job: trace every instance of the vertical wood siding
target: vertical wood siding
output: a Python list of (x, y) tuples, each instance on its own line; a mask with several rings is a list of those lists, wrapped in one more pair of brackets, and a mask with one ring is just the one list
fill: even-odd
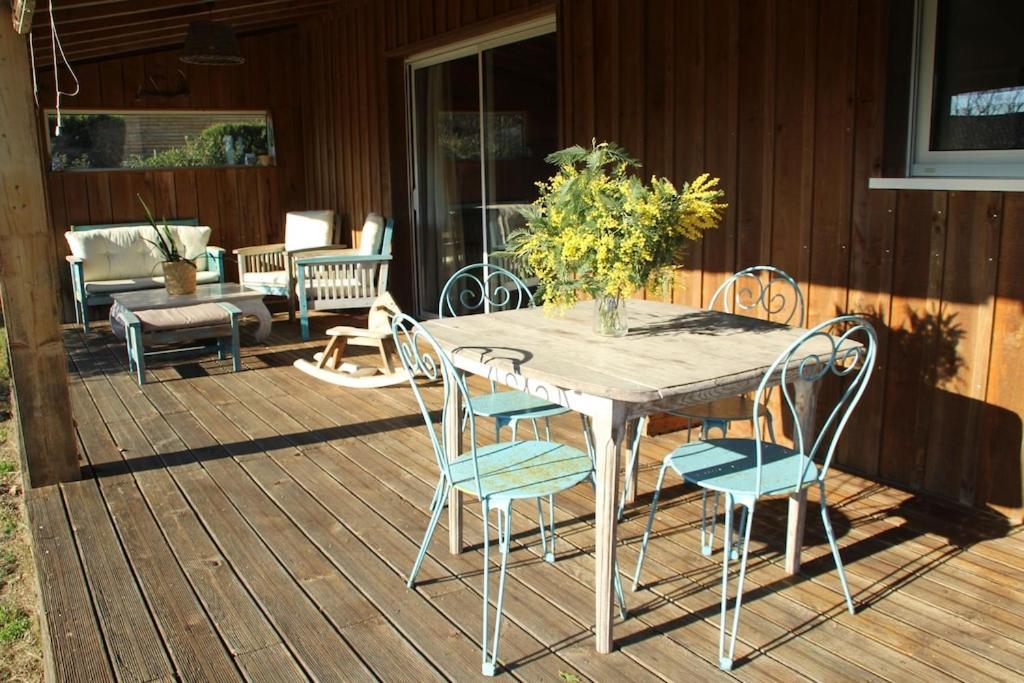
[[(680, 182), (706, 170), (721, 177), (731, 206), (721, 227), (694, 246), (668, 297), (679, 302), (704, 305), (723, 278), (738, 268), (768, 261), (796, 276), (807, 297), (811, 323), (845, 311), (869, 314), (877, 322), (881, 345), (876, 377), (846, 433), (838, 458), (844, 467), (969, 504), (989, 506), (1018, 519), (1023, 511), (1022, 443), (1024, 314), (1024, 202), (1017, 194), (867, 190), (867, 179), (882, 171), (889, 7), (888, 0), (651, 0), (561, 0), (557, 3), (522, 0), (380, 0), (308, 24), (261, 57), (271, 72), (269, 95), (294, 117), (280, 155), (296, 165), (247, 194), (238, 187), (249, 179), (248, 170), (190, 172), (199, 216), (233, 232), (254, 229), (243, 221), (242, 206), (255, 197), (259, 207), (295, 202), (340, 210), (355, 242), (365, 213), (379, 209), (397, 218), (395, 294), (411, 291), (412, 266), (407, 213), (402, 55), (467, 37), (548, 7), (557, 7), (561, 141), (588, 144), (592, 138), (616, 140), (644, 161), (646, 170)], [(75, 219), (67, 209), (85, 206), (117, 216), (140, 188), (182, 208), (179, 187), (193, 187), (176, 173), (169, 182), (146, 174), (110, 174), (109, 201), (102, 181), (50, 176), (56, 226)], [(263, 96), (260, 79), (201, 86), (193, 73), (193, 90), (217, 104)], [(122, 81), (136, 81), (146, 60), (122, 60)], [(101, 65), (92, 76), (104, 93), (113, 65)], [(135, 93), (116, 89), (110, 96), (131, 99)]]
[[(64, 260), (68, 248), (62, 236), (68, 225), (128, 221), (145, 218), (135, 194), (140, 194), (158, 217), (195, 217), (214, 230), (210, 243), (230, 250), (242, 246), (282, 241), (284, 212), (307, 207), (300, 94), (295, 90), (301, 63), (295, 49), (298, 30), (292, 29), (240, 39), (247, 64), (237, 67), (208, 67), (185, 65), (178, 60), (179, 51), (168, 51), (78, 65), (75, 69), (82, 85), (79, 96), (62, 98), (65, 108), (156, 109), (269, 109), (273, 121), (277, 151), (277, 166), (262, 168), (65, 172), (47, 172), (50, 213), (62, 278), (62, 298), (65, 320), (73, 319), (69, 278)], [(175, 83), (179, 69), (188, 76), (189, 94), (172, 97), (138, 96), (139, 88), (152, 78), (162, 87)], [(54, 106), (52, 70), (39, 71), (41, 107)], [(229, 277), (235, 273), (233, 260), (228, 259)]]

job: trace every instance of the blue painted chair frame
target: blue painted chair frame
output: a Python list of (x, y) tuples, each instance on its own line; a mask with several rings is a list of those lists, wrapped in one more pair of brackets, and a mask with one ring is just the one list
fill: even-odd
[[(82, 325), (84, 333), (89, 331), (89, 310), (90, 306), (108, 305), (114, 302), (109, 293), (89, 294), (86, 290), (84, 274), (84, 259), (70, 255), (65, 258), (70, 267), (72, 288), (75, 309), (76, 323)], [(206, 249), (206, 257), (219, 276), (219, 283), (225, 283), (224, 248), (209, 245)], [(69, 231), (80, 232), (110, 228), (133, 227), (141, 224), (137, 222), (120, 223), (71, 225)], [(199, 226), (197, 218), (165, 220), (166, 224), (177, 226)]]
[[(877, 353), (877, 335), (871, 323), (861, 316), (840, 316), (813, 327), (792, 344), (767, 370), (755, 394), (752, 418), (757, 425), (764, 405), (763, 399), (774, 384), (779, 383), (784, 406), (794, 419), (794, 448), (788, 448), (764, 441), (759, 430), (754, 430), (754, 439), (715, 439), (686, 444), (667, 455), (663, 463), (654, 493), (633, 581), (633, 590), (637, 589), (665, 474), (670, 468), (687, 481), (725, 496), (725, 528), (731, 528), (734, 509), (740, 505), (747, 519), (741, 542), (740, 566), (732, 624), (727, 633), (729, 567), (731, 560), (731, 534), (725, 534), (722, 577), (719, 640), (719, 667), (724, 670), (732, 669), (755, 506), (760, 498), (795, 494), (812, 486), (818, 486), (822, 521), (843, 591), (847, 609), (852, 615), (855, 610), (827, 509), (826, 477), (840, 437), (854, 409), (861, 398), (872, 375)], [(832, 374), (848, 382), (812, 443), (807, 443), (797, 408), (792, 382), (817, 382)], [(819, 343), (827, 339), (829, 353), (804, 349), (811, 342)], [(864, 336), (864, 342), (856, 343), (855, 336)]]
[[(322, 255), (295, 259), (301, 334), (304, 342), (310, 339), (309, 310), (334, 310), (356, 308), (369, 308), (380, 294), (387, 292), (390, 264), (392, 260), (392, 242), (394, 227), (394, 218), (388, 218), (385, 225), (380, 254), (372, 255)], [(342, 284), (350, 281), (356, 281), (356, 284)], [(368, 277), (363, 276), (367, 273), (373, 273)]]
[[(484, 561), (483, 572), (483, 602), (482, 673), (490, 677), (496, 673), (507, 563), (511, 540), (511, 514), (514, 501), (546, 498), (588, 480), (593, 482), (594, 470), (592, 457), (583, 451), (547, 440), (512, 441), (477, 447), (475, 420), (465, 379), (429, 332), (409, 316), (400, 313), (392, 321), (392, 332), (396, 350), (408, 375), (431, 441), (439, 477), (430, 508), (430, 520), (407, 583), (411, 589), (452, 489), (477, 497), (482, 504)], [(447, 416), (463, 402), (467, 408), (466, 426), (470, 443), (468, 452), (450, 453), (448, 443), (438, 431), (437, 423), (417, 380), (418, 376), (432, 383), (441, 382), (443, 390), (440, 425), (445, 424)], [(493, 631), (490, 627), (490, 514), (493, 509), (497, 515), (498, 543), (501, 556)], [(546, 529), (541, 521), (542, 550), (547, 553), (547, 534), (551, 534), (551, 553), (554, 549), (554, 526)], [(616, 581), (618, 599), (624, 617), (624, 600), (620, 582)]]
[(129, 372), (134, 371), (139, 385), (145, 384), (146, 356), (188, 352), (197, 347), (155, 352), (146, 352), (145, 343), (166, 343), (187, 340), (215, 338), (219, 359), (224, 360), (230, 347), (233, 371), (237, 372), (241, 371), (239, 325), (241, 310), (229, 302), (218, 302), (217, 305), (224, 309), (228, 318), (227, 324), (207, 327), (189, 328), (159, 332), (143, 332), (141, 320), (132, 312), (127, 310), (121, 311), (120, 316), (125, 328), (125, 339), (129, 364)]

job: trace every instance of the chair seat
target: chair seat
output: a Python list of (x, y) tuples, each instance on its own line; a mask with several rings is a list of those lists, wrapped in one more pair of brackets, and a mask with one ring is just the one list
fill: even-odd
[[(672, 410), (671, 414), (682, 417), (703, 420), (713, 420), (728, 421), (751, 420), (755, 403), (752, 399), (742, 396), (733, 396), (706, 403), (690, 405), (678, 410)], [(762, 414), (768, 411), (767, 407), (763, 407)]]
[(288, 284), (287, 272), (284, 270), (255, 272), (249, 271), (245, 272), (241, 284), (246, 285), (270, 286), (275, 287), (286, 288)]
[[(727, 438), (689, 443), (675, 450), (668, 456), (672, 469), (687, 481), (705, 488), (736, 494), (756, 494), (756, 442), (751, 439), (737, 439)], [(802, 489), (818, 479), (818, 468), (808, 457), (789, 448), (762, 442), (762, 468), (761, 495), (778, 495), (796, 492), (798, 476), (802, 471)]]
[(194, 305), (170, 308), (135, 311), (135, 315), (141, 323), (142, 330), (146, 332), (153, 332), (208, 327), (231, 323), (230, 313), (217, 303), (205, 303)]
[(552, 494), (565, 490), (587, 479), (591, 474), (593, 468), (591, 459), (587, 454), (573, 447), (546, 441), (530, 440), (498, 443), (477, 448), (477, 457), (480, 473), (482, 491), (477, 493), (472, 453), (463, 454), (449, 464), (452, 484), (456, 489), (481, 497), (508, 499), (530, 498)]
[(485, 417), (514, 417), (522, 419), (526, 419), (550, 417), (568, 412), (566, 408), (529, 393), (518, 391), (498, 391), (489, 393), (472, 396), (469, 400), (475, 415)]
[[(84, 286), (86, 293), (91, 294), (111, 293), (160, 288), (165, 284), (164, 277), (160, 276), (142, 277), (87, 281)], [(197, 284), (209, 284), (219, 282), (220, 277), (218, 272), (199, 270), (196, 277)]]

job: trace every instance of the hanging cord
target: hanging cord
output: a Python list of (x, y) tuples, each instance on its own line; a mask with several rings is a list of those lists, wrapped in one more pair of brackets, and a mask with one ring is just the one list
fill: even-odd
[(39, 105), (37, 76), (36, 71), (36, 63), (34, 49), (32, 32), (30, 31), (28, 36), (28, 40), (30, 53), (30, 65), (32, 76), (33, 95), (36, 108), (38, 109)]
[[(61, 100), (62, 95), (75, 96), (80, 92), (79, 80), (66, 57), (59, 39), (54, 17), (53, 0), (49, 0), (49, 6), (51, 41), (56, 94), (56, 121), (55, 136), (60, 136), (62, 127)], [(74, 90), (69, 92), (62, 92), (60, 88), (58, 65), (58, 53), (63, 64), (69, 72), (74, 83)]]

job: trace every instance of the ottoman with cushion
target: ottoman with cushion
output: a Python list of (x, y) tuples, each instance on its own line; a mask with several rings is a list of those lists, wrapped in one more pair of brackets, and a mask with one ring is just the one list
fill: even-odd
[(132, 311), (123, 308), (118, 314), (124, 326), (130, 371), (134, 371), (140, 385), (145, 383), (146, 354), (146, 345), (171, 343), (204, 339), (216, 339), (220, 359), (225, 359), (226, 348), (230, 346), (234, 372), (240, 371), (239, 317), (242, 311), (230, 302), (198, 304), (172, 308), (163, 308)]
[[(115, 224), (103, 226), (75, 226), (64, 235), (72, 253), (67, 258), (70, 265), (77, 323), (81, 323), (86, 332), (89, 328), (89, 306), (111, 303), (115, 293), (164, 287), (162, 259), (154, 243), (157, 239), (156, 231), (150, 225), (130, 224)], [(208, 245), (212, 232), (209, 227), (194, 225), (194, 221), (168, 221), (168, 231), (182, 254), (195, 262), (197, 269), (197, 284), (224, 282), (223, 249)]]

